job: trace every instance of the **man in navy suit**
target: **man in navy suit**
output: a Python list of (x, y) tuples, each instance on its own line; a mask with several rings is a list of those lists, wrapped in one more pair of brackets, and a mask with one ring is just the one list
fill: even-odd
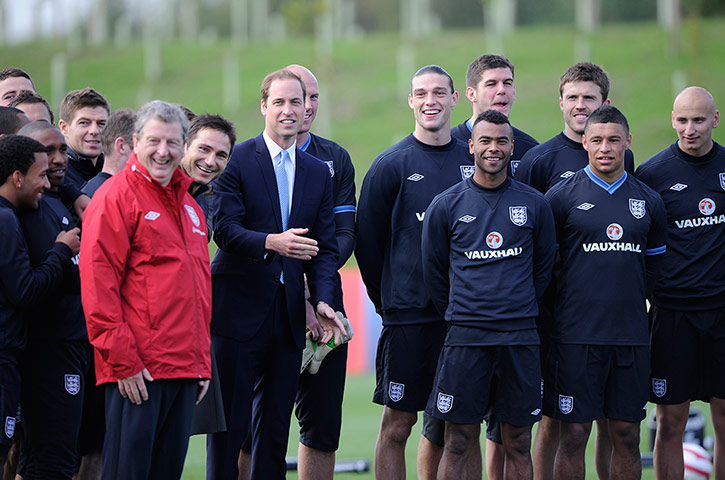
[(212, 343), (218, 364), (228, 432), (209, 435), (207, 443), (207, 479), (237, 479), (237, 458), (251, 421), (252, 441), (252, 479), (282, 479), (285, 475), (285, 461), (291, 412), (296, 394), (302, 351), (305, 340), (305, 296), (303, 274), (307, 276), (310, 298), (328, 341), (334, 333), (337, 342), (345, 332), (331, 307), (338, 254), (334, 222), (332, 188), (328, 165), (296, 148), (296, 135), (304, 120), (306, 87), (298, 75), (288, 70), (280, 70), (265, 76), (261, 90), (261, 111), (266, 120), (263, 134), (235, 146), (229, 164), (215, 186), (215, 240), (219, 248), (212, 265), (213, 286)]

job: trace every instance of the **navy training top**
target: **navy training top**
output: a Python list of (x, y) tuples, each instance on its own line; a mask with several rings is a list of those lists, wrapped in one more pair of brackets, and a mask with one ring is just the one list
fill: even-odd
[(649, 159), (638, 168), (636, 174), (638, 178), (660, 194), (664, 202), (668, 218), (668, 245), (654, 290), (653, 299), (654, 304), (675, 310), (705, 310), (725, 307), (725, 148), (715, 143), (709, 153), (701, 157), (694, 157), (685, 153), (674, 143)]
[(646, 308), (647, 278), (645, 255), (660, 255), (666, 250), (666, 218), (664, 204), (658, 194), (643, 183), (625, 172), (621, 178), (610, 185), (593, 173), (588, 166), (567, 180), (558, 184), (547, 193), (555, 219), (560, 263), (557, 273), (556, 298), (552, 336), (554, 341), (567, 344), (584, 344), (646, 346), (650, 343)]

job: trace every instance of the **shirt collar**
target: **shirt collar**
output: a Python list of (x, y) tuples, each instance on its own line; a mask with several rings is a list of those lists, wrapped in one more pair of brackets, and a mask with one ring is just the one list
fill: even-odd
[(624, 171), (622, 176), (612, 184), (608, 183), (595, 174), (591, 169), (588, 164), (584, 169), (587, 176), (597, 185), (606, 191), (611, 195), (620, 187), (623, 185), (626, 180), (628, 175), (626, 171)]
[[(263, 133), (263, 138), (268, 149), (270, 156), (273, 161), (281, 152), (284, 149), (274, 142), (265, 130)], [(286, 149), (288, 153), (293, 166), (295, 166), (296, 157), (295, 156), (296, 146), (296, 142)]]

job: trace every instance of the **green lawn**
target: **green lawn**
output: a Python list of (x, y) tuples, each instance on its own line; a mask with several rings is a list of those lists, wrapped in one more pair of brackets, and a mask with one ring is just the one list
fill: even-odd
[[(463, 29), (437, 33), (429, 38), (404, 45), (396, 33), (370, 34), (355, 40), (337, 40), (330, 59), (318, 58), (312, 37), (237, 46), (225, 40), (162, 44), (162, 75), (158, 81), (145, 80), (143, 47), (140, 40), (123, 47), (86, 48), (69, 54), (62, 40), (15, 47), (3, 47), (2, 65), (22, 67), (32, 75), (40, 93), (51, 99), (50, 71), (53, 57), (63, 52), (67, 59), (66, 90), (93, 86), (109, 98), (112, 108), (137, 107), (145, 100), (159, 98), (184, 104), (197, 112), (220, 112), (236, 122), (239, 140), (257, 135), (264, 125), (259, 112), (259, 87), (264, 74), (293, 62), (308, 65), (319, 76), (321, 92), (320, 111), (314, 130), (345, 145), (356, 164), (358, 187), (374, 156), (413, 130), (413, 120), (406, 98), (409, 79), (418, 67), (435, 63), (449, 70), (461, 95), (459, 105), (453, 109), (453, 125), (471, 116), (470, 104), (465, 97), (465, 71), (470, 60), (488, 51), (483, 29)], [(670, 118), (673, 95), (673, 73), (678, 70), (686, 71), (685, 82), (705, 85), (722, 105), (725, 99), (725, 19), (711, 19), (684, 23), (681, 54), (670, 53), (668, 34), (654, 23), (609, 24), (591, 37), (589, 59), (604, 66), (612, 80), (611, 100), (628, 116), (633, 134), (632, 148), (639, 163), (674, 141)], [(558, 77), (576, 61), (584, 39), (569, 25), (522, 27), (505, 37), (505, 53), (516, 65), (517, 99), (511, 115), (512, 123), (542, 141), (558, 133), (564, 126), (558, 104)], [(241, 107), (232, 109), (223, 102), (223, 65), (232, 58), (239, 63)], [(408, 51), (408, 66), (399, 73), (398, 58)]]
[[(343, 414), (343, 428), (340, 446), (337, 456), (338, 460), (353, 459), (369, 459), (371, 468), (381, 412), (381, 408), (371, 402), (374, 383), (374, 375), (364, 375), (347, 377)], [(205, 436), (196, 436), (191, 439), (190, 447), (182, 480), (199, 480), (205, 478)], [(417, 423), (406, 451), (408, 478), (415, 478), (415, 461), (417, 444), (420, 434), (420, 422)], [(587, 448), (587, 479), (597, 479), (594, 467), (594, 431)], [(296, 427), (296, 419), (293, 418), (289, 445), (288, 456), (296, 456), (298, 433)], [(336, 475), (335, 479), (370, 480), (374, 478), (372, 472), (364, 474), (344, 473)], [(647, 451), (650, 445), (650, 433), (643, 420), (640, 447), (640, 451)], [(644, 468), (642, 479), (654, 479), (653, 468)], [(698, 402), (697, 406), (707, 417), (709, 423), (709, 407), (705, 404)], [(298, 479), (296, 472), (289, 472), (288, 479)], [(710, 423), (706, 427), (706, 435), (713, 435)], [(650, 414), (654, 412), (654, 406), (650, 404), (648, 409)]]

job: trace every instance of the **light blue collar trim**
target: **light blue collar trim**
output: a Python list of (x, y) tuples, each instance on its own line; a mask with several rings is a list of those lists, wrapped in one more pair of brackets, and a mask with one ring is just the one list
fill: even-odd
[(306, 152), (306, 151), (309, 146), (311, 142), (311, 138), (312, 138), (311, 134), (308, 134), (308, 137), (306, 141), (300, 146), (299, 147), (301, 150)]
[(594, 183), (606, 191), (611, 195), (614, 194), (617, 189), (623, 185), (626, 180), (628, 175), (626, 170), (620, 178), (611, 185), (593, 173), (589, 165), (584, 168), (585, 173), (590, 179)]
[(465, 123), (466, 126), (470, 134), (472, 131), (472, 123), (470, 117)]

